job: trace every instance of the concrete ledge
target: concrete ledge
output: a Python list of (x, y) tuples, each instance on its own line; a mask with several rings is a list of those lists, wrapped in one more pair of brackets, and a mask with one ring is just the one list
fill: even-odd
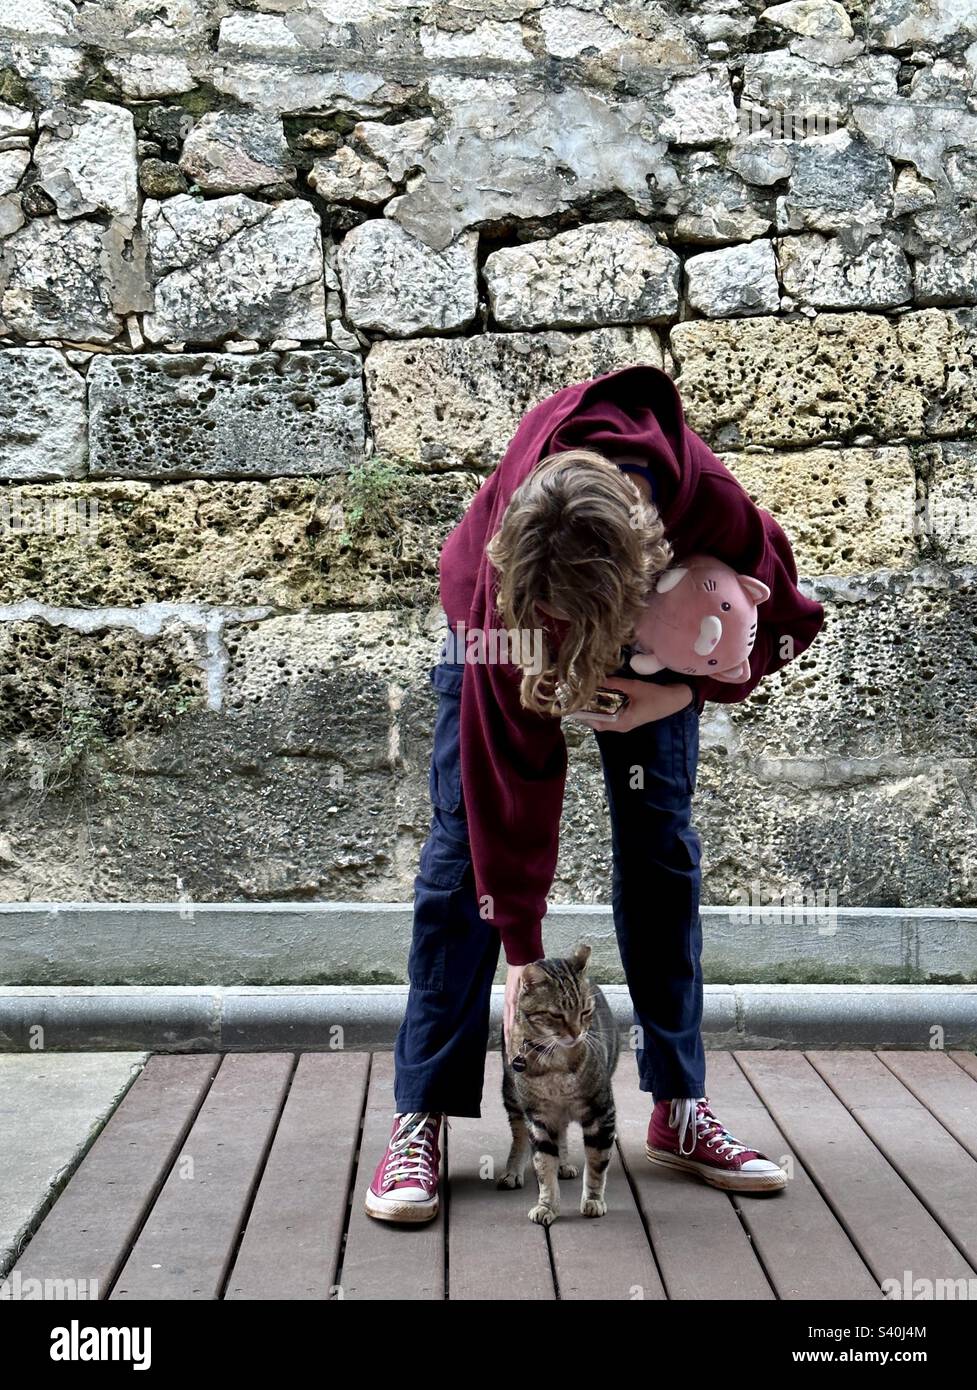
[[(408, 994), (404, 986), (159, 987), (77, 988), (13, 987), (0, 991), (0, 1053), (36, 1049), (42, 1035), (44, 1051), (141, 1050), (184, 1052), (208, 1050), (387, 1050), (392, 1048)], [(706, 986), (703, 1038), (713, 1048), (977, 1048), (977, 986), (779, 985)], [(631, 1001), (624, 986), (609, 985), (604, 988), (622, 1030), (631, 1029)], [(503, 990), (494, 989), (490, 1046), (498, 1047)]]
[[(214, 980), (232, 984), (404, 984), (413, 913), (409, 904), (326, 903), (0, 904), (0, 985), (204, 985)], [(747, 908), (703, 907), (705, 977), (714, 984), (748, 980), (773, 983), (977, 983), (977, 909), (927, 908)], [(567, 905), (551, 907), (545, 922), (546, 950), (561, 955), (583, 938), (593, 944), (593, 975), (602, 982), (624, 983), (611, 915), (607, 906)]]

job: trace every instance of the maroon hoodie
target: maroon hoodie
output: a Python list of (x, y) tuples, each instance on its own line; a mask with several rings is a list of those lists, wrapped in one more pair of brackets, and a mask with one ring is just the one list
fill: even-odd
[[(823, 607), (798, 591), (796, 567), (788, 539), (772, 516), (756, 506), (736, 478), (685, 422), (679, 394), (669, 375), (657, 368), (641, 364), (607, 373), (559, 390), (526, 413), (499, 464), (481, 486), (460, 523), (445, 540), (440, 559), (440, 597), (450, 626), (488, 631), (505, 629), (493, 598), (498, 574), (485, 556), (485, 546), (499, 528), (512, 493), (546, 455), (588, 446), (612, 459), (626, 454), (646, 459), (654, 479), (659, 508), (676, 561), (696, 552), (711, 554), (769, 586), (772, 596), (759, 607), (760, 621), (748, 681), (735, 686), (706, 678), (689, 678), (701, 701), (739, 702), (766, 676), (809, 647), (824, 622)], [(465, 661), (460, 714), (461, 774), (477, 892), (483, 915), (499, 928), (508, 964), (524, 964), (543, 957), (541, 924), (556, 868), (567, 759), (561, 719), (525, 711), (518, 700), (522, 671), (511, 662), (473, 662)]]

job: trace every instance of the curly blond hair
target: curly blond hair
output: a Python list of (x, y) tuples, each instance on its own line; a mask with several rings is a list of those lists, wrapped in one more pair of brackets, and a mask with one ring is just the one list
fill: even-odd
[[(632, 640), (635, 625), (658, 574), (666, 568), (673, 555), (657, 510), (618, 466), (595, 450), (580, 448), (549, 455), (538, 464), (511, 497), (499, 529), (485, 550), (497, 573), (496, 604), (500, 618), (511, 631), (535, 633), (544, 653), (542, 664), (522, 665), (521, 705), (541, 715), (566, 715), (587, 706), (605, 677), (621, 664), (621, 648)], [(545, 604), (567, 624), (566, 634), (556, 650), (546, 631), (538, 604)]]

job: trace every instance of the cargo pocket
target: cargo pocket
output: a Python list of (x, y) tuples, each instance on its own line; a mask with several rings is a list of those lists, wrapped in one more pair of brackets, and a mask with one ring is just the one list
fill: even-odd
[(408, 959), (407, 972), (409, 984), (416, 989), (437, 992), (443, 991), (447, 944), (442, 930), (436, 924), (415, 922)]
[(441, 663), (430, 670), (430, 680), (439, 696), (434, 728), (429, 783), (432, 806), (452, 815), (458, 812), (461, 806), (460, 712), (463, 664)]
[(694, 702), (684, 710), (680, 711), (669, 720), (672, 749), (672, 770), (676, 787), (689, 797), (695, 793), (699, 752), (699, 715)]
[(701, 871), (702, 849), (701, 840), (695, 828), (690, 824), (680, 829), (676, 836), (676, 852), (682, 868), (697, 871)]

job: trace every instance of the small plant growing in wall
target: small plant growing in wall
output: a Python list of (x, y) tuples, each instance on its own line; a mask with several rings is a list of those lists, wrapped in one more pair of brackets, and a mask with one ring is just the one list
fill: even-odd
[(102, 758), (108, 747), (109, 742), (97, 710), (65, 704), (62, 708), (58, 724), (48, 737), (30, 741), (29, 753), (30, 769), (28, 779), (35, 810), (49, 796), (56, 793), (77, 794), (83, 801), (88, 794), (106, 787), (111, 779), (102, 765)]
[(397, 522), (396, 504), (403, 490), (406, 470), (398, 460), (381, 455), (377, 455), (351, 468), (345, 480), (343, 502), (344, 529), (340, 538), (342, 545), (353, 545), (359, 537), (366, 535), (386, 535), (395, 532)]

